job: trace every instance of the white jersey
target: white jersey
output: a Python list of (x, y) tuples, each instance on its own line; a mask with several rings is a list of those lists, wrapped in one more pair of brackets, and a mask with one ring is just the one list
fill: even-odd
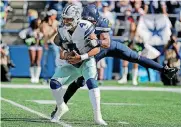
[(80, 20), (78, 23), (77, 27), (76, 28), (72, 34), (69, 33), (64, 27), (60, 27), (58, 30), (59, 34), (59, 42), (57, 42), (55, 43), (59, 46), (61, 46), (65, 49), (64, 50), (70, 51), (74, 50), (79, 54), (81, 55), (90, 51), (93, 47), (90, 46), (89, 43), (88, 39), (89, 35), (95, 31), (95, 29), (94, 25), (90, 22), (86, 20)]

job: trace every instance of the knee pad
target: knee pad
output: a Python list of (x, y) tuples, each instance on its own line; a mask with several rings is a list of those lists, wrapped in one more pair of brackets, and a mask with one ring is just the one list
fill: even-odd
[(97, 82), (98, 81), (93, 78), (91, 78), (87, 80), (86, 83), (89, 90), (93, 89), (98, 87)]
[(78, 78), (75, 82), (77, 85), (77, 86), (82, 87), (85, 85), (85, 81), (83, 77)]
[(50, 82), (50, 88), (53, 89), (57, 89), (61, 87), (62, 86), (57, 80), (53, 79), (51, 79)]

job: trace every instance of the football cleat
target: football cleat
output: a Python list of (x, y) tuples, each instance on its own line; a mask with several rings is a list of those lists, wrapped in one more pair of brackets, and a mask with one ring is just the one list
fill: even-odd
[(100, 112), (101, 111), (94, 111), (94, 119), (96, 124), (101, 125), (108, 125), (102, 118), (102, 116)]
[(170, 68), (166, 65), (164, 68), (164, 72), (163, 70), (164, 75), (168, 77), (170, 79), (171, 79), (175, 76), (179, 69), (177, 68)]
[(52, 112), (51, 117), (51, 122), (59, 122), (60, 118), (68, 111), (69, 111), (69, 109), (67, 105), (63, 102), (62, 104), (55, 109), (56, 110)]
[(57, 106), (56, 106), (54, 111), (52, 111), (51, 116), (51, 118), (53, 118), (57, 110)]
[(105, 125), (103, 126), (109, 125), (102, 119), (95, 119), (95, 123), (99, 125)]
[(127, 78), (122, 78), (119, 80), (118, 81), (119, 84), (123, 84), (127, 83)]
[(137, 80), (132, 80), (132, 84), (135, 86), (139, 85), (138, 84)]

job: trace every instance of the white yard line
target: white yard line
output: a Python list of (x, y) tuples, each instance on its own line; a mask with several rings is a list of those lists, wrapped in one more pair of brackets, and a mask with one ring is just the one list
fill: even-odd
[[(117, 106), (144, 106), (144, 104), (132, 103), (117, 103), (119, 102), (115, 103), (111, 103), (107, 102), (107, 103), (104, 102), (100, 104), (104, 105)], [(28, 101), (33, 102), (38, 104), (49, 105), (55, 105), (56, 103), (56, 101), (54, 100), (25, 100)], [(74, 103), (68, 103), (68, 105), (72, 105)]]
[[(181, 93), (181, 88), (172, 88), (156, 87), (141, 87), (137, 86), (139, 87), (131, 86), (133, 87), (119, 86), (99, 86), (100, 90), (111, 90), (126, 91), (126, 90), (133, 91), (158, 91), (173, 92)], [(19, 88), (34, 89), (50, 89), (49, 85), (32, 85), (24, 84), (26, 85), (20, 84), (1, 84), (0, 87), (3, 88)], [(87, 90), (87, 89), (86, 85), (85, 87), (81, 87), (81, 89)], [(69, 86), (63, 86), (63, 88), (67, 88)]]
[[(0, 97), (0, 99), (11, 104), (24, 110), (30, 112), (39, 116), (50, 120), (51, 118), (41, 113), (27, 107), (22, 105), (10, 100)], [(61, 122), (56, 123), (59, 124), (63, 126), (64, 127), (72, 127), (72, 126), (61, 121)]]
[(127, 122), (120, 121), (117, 123), (124, 124), (130, 124)]
[(132, 103), (102, 103), (100, 104), (107, 105), (120, 106), (143, 106), (145, 104)]
[[(47, 104), (52, 105), (56, 104), (56, 101), (54, 100), (25, 100), (27, 101), (34, 102), (40, 104)], [(74, 103), (69, 103), (66, 105), (72, 105)]]

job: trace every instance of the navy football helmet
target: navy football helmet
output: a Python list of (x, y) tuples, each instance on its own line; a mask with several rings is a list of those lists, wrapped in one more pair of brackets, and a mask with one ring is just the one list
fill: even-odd
[(82, 19), (87, 20), (93, 22), (91, 21), (97, 22), (99, 18), (99, 16), (100, 16), (97, 8), (96, 5), (92, 4), (88, 4), (90, 5), (84, 6), (82, 14)]

